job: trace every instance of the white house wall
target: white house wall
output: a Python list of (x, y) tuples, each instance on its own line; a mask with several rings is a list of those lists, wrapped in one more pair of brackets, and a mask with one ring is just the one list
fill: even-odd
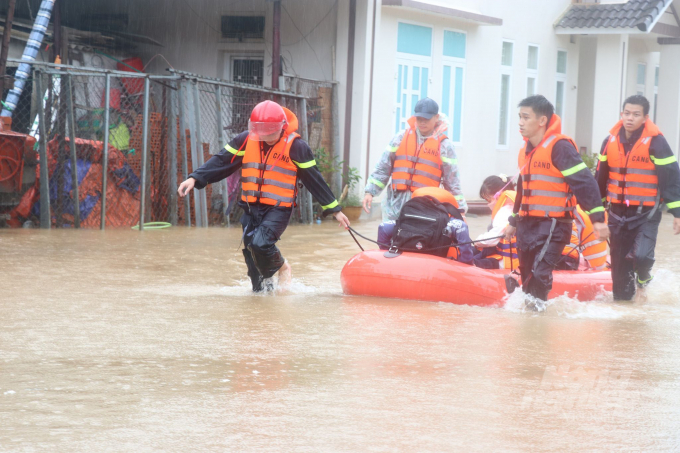
[[(398, 21), (433, 27), (432, 63), (428, 95), (441, 105), (443, 69), (442, 55), (444, 29), (467, 33), (461, 136), (461, 142), (456, 148), (458, 155), (463, 190), (467, 198), (478, 199), (479, 187), (485, 177), (502, 172), (513, 175), (517, 170), (517, 154), (523, 143), (518, 130), (516, 104), (526, 96), (526, 73), (528, 44), (539, 44), (538, 92), (554, 102), (555, 94), (557, 55), (558, 48), (568, 51), (564, 124), (564, 132), (573, 136), (575, 128), (579, 51), (578, 45), (570, 43), (569, 36), (555, 35), (552, 25), (552, 18), (557, 18), (571, 2), (566, 0), (543, 2), (519, 0), (510, 2), (470, 1), (438, 4), (462, 8), (503, 19), (503, 26), (482, 26), (448, 17), (395, 7), (383, 7), (376, 40), (374, 84), (369, 166), (371, 172), (394, 133), (397, 51), (396, 46)], [(509, 145), (501, 148), (497, 144), (500, 97), (501, 52), (503, 39), (513, 40), (514, 44), (514, 57), (511, 81)], [(527, 17), (541, 18), (541, 24), (534, 27), (528, 26)]]

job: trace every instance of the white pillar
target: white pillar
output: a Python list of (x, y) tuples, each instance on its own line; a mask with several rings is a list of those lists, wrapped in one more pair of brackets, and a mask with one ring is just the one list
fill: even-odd
[(680, 71), (678, 71), (678, 63), (680, 60), (680, 45), (666, 45), (661, 46), (659, 70), (659, 75), (657, 117), (657, 124), (668, 142), (672, 150), (678, 155), (680, 147)]
[(595, 60), (595, 80), (593, 94), (593, 114), (592, 137), (590, 147), (592, 151), (599, 153), (603, 141), (609, 131), (619, 119), (622, 102), (625, 98), (626, 75), (628, 48), (628, 35), (598, 35), (597, 40), (597, 48)]

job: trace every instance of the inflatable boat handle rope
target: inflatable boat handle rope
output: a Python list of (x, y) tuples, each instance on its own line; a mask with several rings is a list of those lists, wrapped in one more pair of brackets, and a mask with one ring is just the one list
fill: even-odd
[[(468, 242), (454, 244), (442, 246), (426, 249), (415, 249), (401, 248), (398, 250), (409, 252), (427, 252), (441, 249), (446, 248), (457, 247), (463, 245), (467, 245), (472, 244), (478, 242), (482, 242), (487, 241), (493, 239), (500, 239), (506, 237), (503, 235), (494, 237), (486, 238), (482, 240), (472, 240)], [(363, 252), (363, 249), (354, 236), (353, 232), (354, 233), (363, 239), (383, 247), (391, 247), (391, 244), (387, 244), (372, 240), (365, 236), (359, 233), (351, 227), (347, 227), (348, 230)]]

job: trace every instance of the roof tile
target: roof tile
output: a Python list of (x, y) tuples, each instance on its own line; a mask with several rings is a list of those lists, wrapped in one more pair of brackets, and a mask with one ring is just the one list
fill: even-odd
[(575, 4), (570, 7), (557, 24), (555, 28), (617, 28), (626, 29), (637, 28), (643, 31), (648, 31), (648, 27), (653, 23), (672, 0), (629, 0), (624, 4), (605, 4), (583, 5)]

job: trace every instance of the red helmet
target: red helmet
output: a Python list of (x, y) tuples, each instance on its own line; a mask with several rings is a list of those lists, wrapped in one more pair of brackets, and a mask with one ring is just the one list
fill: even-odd
[(282, 107), (274, 101), (266, 100), (256, 105), (252, 111), (249, 122), (249, 131), (251, 134), (251, 139), (259, 141), (260, 137), (267, 138), (280, 134), (281, 131), (286, 123), (286, 116)]

